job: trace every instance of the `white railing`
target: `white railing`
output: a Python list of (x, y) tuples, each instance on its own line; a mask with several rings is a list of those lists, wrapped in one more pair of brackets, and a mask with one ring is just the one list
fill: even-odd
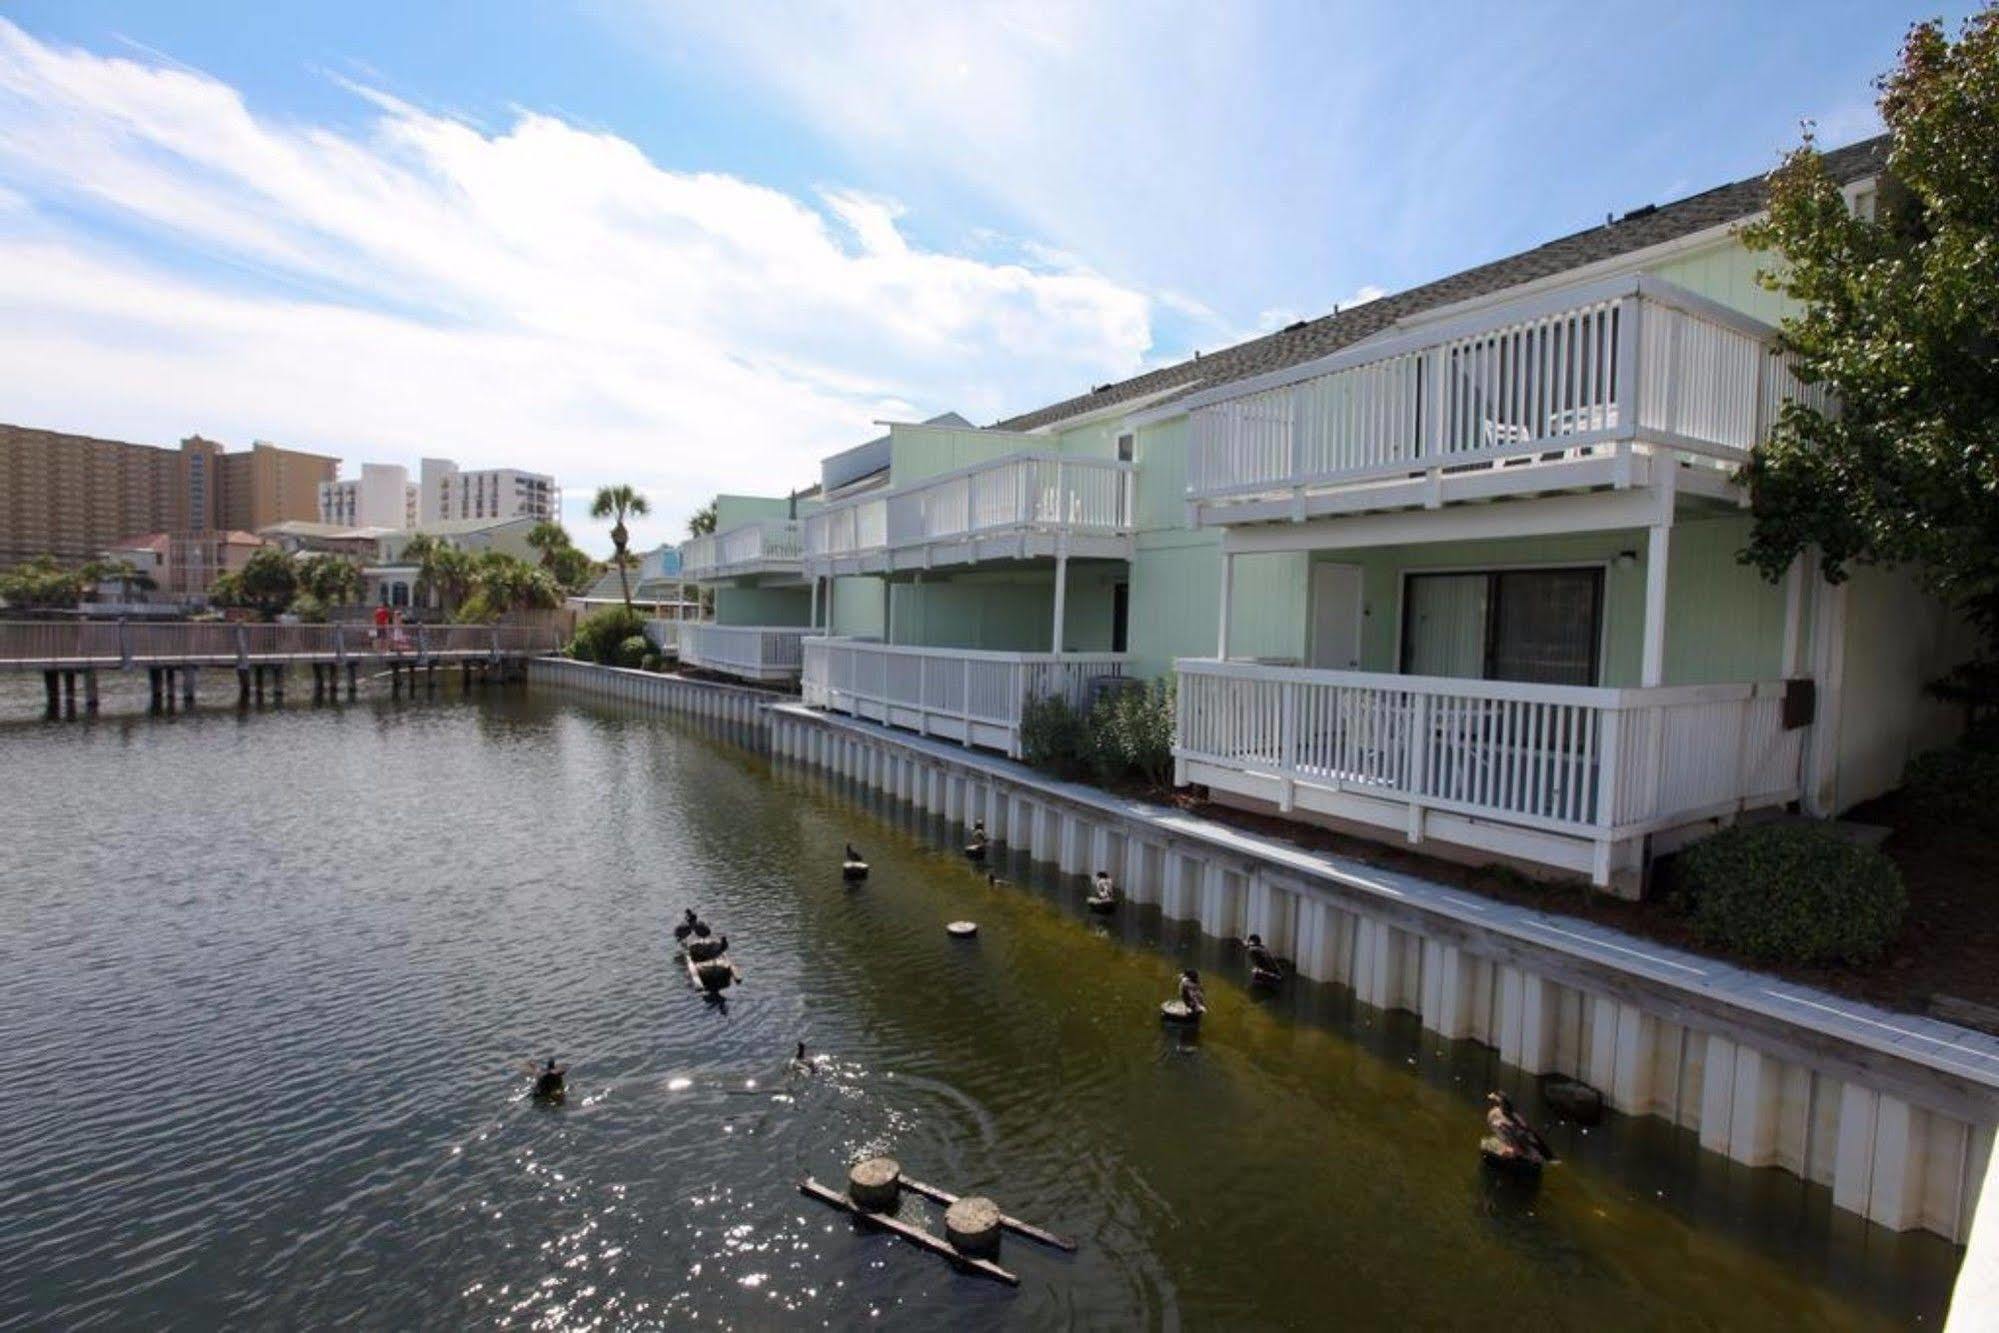
[(731, 576), (735, 572), (764, 572), (795, 567), (801, 556), (800, 524), (797, 520), (761, 519), (689, 540), (681, 546), (681, 577), (690, 580)]
[(663, 654), (677, 654), (683, 622), (676, 619), (650, 618), (645, 622), (644, 635), (654, 648)]
[(915, 731), (999, 749), (1016, 758), (1020, 753), (1020, 719), (1028, 700), (1060, 695), (1079, 708), (1088, 705), (1093, 678), (1122, 676), (1126, 657), (1116, 653), (1015, 653), (890, 645), (837, 638), (808, 638), (804, 644), (803, 696), (805, 703)]
[(691, 622), (680, 625), (678, 647), (681, 664), (754, 680), (779, 680), (798, 677), (801, 667), (801, 643), (811, 631), (801, 627), (775, 627), (720, 625), (706, 622)]
[(517, 656), (554, 651), (564, 634), (555, 625), (402, 625), (376, 630), (372, 625), (203, 622), (18, 622), (0, 623), (0, 665), (31, 669), (41, 664), (112, 668), (130, 664), (266, 664), (297, 660), (336, 661), (366, 658), (425, 659), (440, 657)]
[(1189, 496), (1198, 499), (1251, 498), (1506, 463), (1534, 463), (1642, 448), (1667, 448), (1705, 467), (1734, 468), (1763, 439), (1784, 397), (1812, 398), (1776, 356), (1777, 330), (1658, 278), (1628, 276), (1527, 299), (1383, 340), (1192, 398)]
[(807, 559), (837, 557), (994, 534), (1037, 530), (1093, 534), (1127, 534), (1132, 527), (1133, 503), (1132, 465), (1113, 460), (1024, 452), (926, 479), (905, 487), (836, 503), (804, 519), (804, 549)]
[(1790, 798), (1799, 791), (1803, 731), (1783, 728), (1783, 682), (1634, 689), (1570, 687), (1290, 668), (1190, 658), (1179, 662), (1177, 757), (1274, 781), (1285, 807), (1302, 786), (1350, 792), (1595, 839), (1623, 839), (1657, 828)]

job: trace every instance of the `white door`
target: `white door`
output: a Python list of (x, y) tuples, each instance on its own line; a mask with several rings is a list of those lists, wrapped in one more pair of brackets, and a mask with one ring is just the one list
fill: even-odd
[(1308, 665), (1319, 669), (1356, 670), (1360, 665), (1362, 620), (1362, 570), (1352, 564), (1316, 563), (1311, 566)]

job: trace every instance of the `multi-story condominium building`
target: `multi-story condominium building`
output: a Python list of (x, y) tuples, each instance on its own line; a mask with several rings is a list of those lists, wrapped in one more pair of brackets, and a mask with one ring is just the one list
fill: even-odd
[(421, 461), (418, 525), (477, 519), (505, 519), (523, 516), (553, 520), (560, 519), (561, 491), (551, 476), (506, 468), (463, 471), (451, 460), (427, 458)]
[(360, 478), (322, 482), (318, 492), (318, 522), (331, 525), (406, 530), (418, 525), (420, 509), (420, 492), (417, 484), (409, 481), (407, 469), (400, 465), (363, 463)]
[[(1467, 271), (977, 428), (949, 419), (892, 427), (887, 437), (825, 460), (818, 492), (792, 500), (720, 499), (718, 533), (683, 546), (687, 576), (715, 588), (715, 624), (683, 639), (683, 660), (753, 678), (801, 676), (807, 703), (1018, 754), (1023, 704), (1055, 692), (1085, 704), (1106, 676), (1175, 676), (1178, 777), (1223, 801), (1478, 861), (1507, 860), (1629, 892), (1654, 856), (1754, 808), (1792, 804), (1831, 814), (1887, 789), (1908, 757), (1956, 724), (1920, 687), (1970, 652), (1963, 626), (1900, 572), (1867, 567), (1830, 586), (1803, 560), (1777, 585), (1736, 561), (1749, 525), (1737, 472), (1785, 400), (1814, 392), (1790, 374), (1774, 325), (1793, 307), (1755, 281), (1760, 263), (1736, 231), (1763, 208), (1767, 181), (1760, 176), (1650, 208)], [(1854, 207), (1869, 208), (1886, 145), (1879, 139), (1826, 154)]]
[(166, 531), (252, 530), (288, 519), (316, 517), (318, 484), (335, 476), (339, 460), (258, 442), (249, 450), (228, 454), (221, 445), (194, 435), (174, 449), (0, 424), (0, 568), (46, 553), (69, 563), (86, 560), (128, 537)]

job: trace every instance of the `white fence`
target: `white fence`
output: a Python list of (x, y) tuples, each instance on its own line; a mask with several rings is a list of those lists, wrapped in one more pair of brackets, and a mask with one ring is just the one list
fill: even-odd
[(987, 746), (1019, 758), (1021, 713), (1030, 699), (1060, 695), (1079, 707), (1088, 703), (1091, 678), (1122, 676), (1126, 656), (1114, 653), (1018, 653), (898, 646), (834, 638), (808, 638), (804, 644), (803, 698), (807, 704), (973, 745)]
[(688, 622), (680, 626), (678, 648), (681, 664), (752, 680), (777, 681), (798, 678), (801, 668), (801, 643), (811, 631), (801, 627), (728, 626), (702, 622)]
[(805, 519), (803, 544), (806, 558), (836, 557), (995, 534), (1031, 530), (1113, 535), (1130, 532), (1133, 519), (1132, 465), (1110, 460), (1025, 452), (934, 477), (895, 490), (836, 503)]
[(1639, 446), (1668, 448), (1703, 466), (1732, 469), (1761, 441), (1785, 397), (1824, 402), (1795, 380), (1777, 354), (1777, 330), (1667, 282), (1627, 276), (1526, 300), (1383, 340), (1193, 399), (1189, 492), (1194, 499), (1242, 498), (1403, 477), (1432, 470), (1543, 462)]
[(1585, 688), (1286, 668), (1202, 659), (1180, 661), (1176, 758), (1201, 766), (1210, 785), (1273, 799), (1288, 810), (1306, 789), (1371, 797), (1605, 843), (1794, 798), (1799, 790), (1803, 730), (1783, 728), (1783, 682), (1638, 689)]
[(736, 572), (753, 573), (794, 567), (801, 557), (800, 524), (797, 520), (766, 519), (736, 526), (725, 531), (691, 539), (681, 546), (682, 576), (690, 580), (728, 576)]

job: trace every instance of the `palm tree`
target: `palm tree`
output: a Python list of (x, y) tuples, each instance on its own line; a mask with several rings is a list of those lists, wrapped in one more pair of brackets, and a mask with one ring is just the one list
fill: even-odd
[(625, 521), (628, 516), (647, 516), (651, 511), (645, 497), (628, 484), (601, 487), (595, 496), (589, 515), (595, 519), (614, 518), (610, 535), (614, 548), (614, 560), (618, 568), (622, 597), (628, 616), (634, 615), (626, 570), (628, 565), (627, 545), (629, 536)]
[(541, 567), (553, 571), (556, 566), (559, 553), (573, 545), (570, 536), (560, 523), (552, 520), (542, 520), (531, 529), (525, 539), (528, 545), (539, 553)]
[(717, 518), (717, 506), (711, 502), (693, 512), (687, 522), (687, 531), (692, 538), (713, 534), (716, 528)]

